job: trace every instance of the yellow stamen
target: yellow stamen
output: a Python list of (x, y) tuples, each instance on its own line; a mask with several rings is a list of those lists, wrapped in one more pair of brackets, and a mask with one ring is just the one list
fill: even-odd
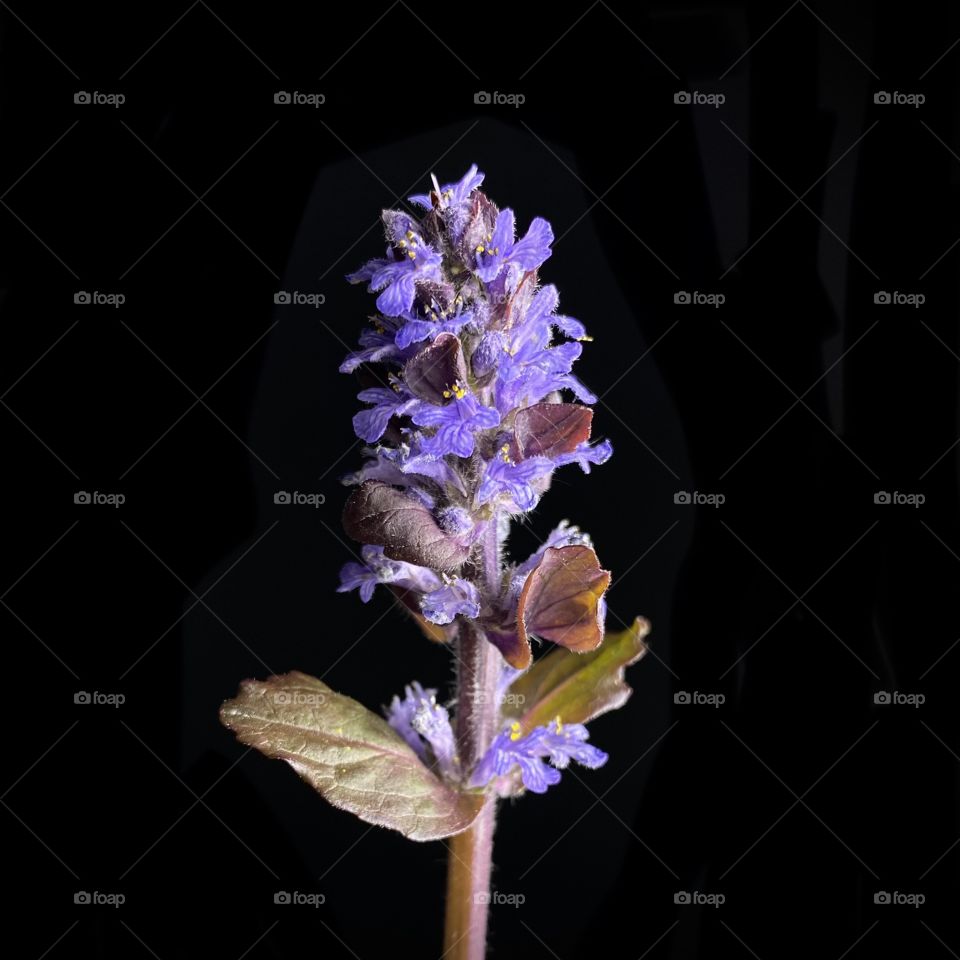
[(562, 726), (560, 715), (557, 715), (555, 719), (556, 729), (556, 733), (563, 733), (563, 724)]
[(511, 741), (515, 741), (521, 738), (521, 726), (519, 722), (515, 721), (511, 725), (511, 730), (510, 737)]
[(590, 335), (585, 335), (578, 338), (577, 339), (582, 342), (593, 342), (594, 337)]
[(409, 250), (408, 253), (408, 257), (412, 260), (416, 258), (416, 252), (413, 250)]
[(414, 231), (409, 229), (406, 233), (406, 237), (409, 239), (413, 239), (416, 235)]
[(479, 253), (483, 253), (485, 248), (483, 244), (478, 244), (476, 248), (476, 253), (481, 254)]

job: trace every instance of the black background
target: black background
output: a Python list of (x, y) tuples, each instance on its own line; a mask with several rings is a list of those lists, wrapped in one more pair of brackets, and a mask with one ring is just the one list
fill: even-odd
[[(340, 533), (341, 475), (359, 462), (350, 427), (355, 383), (335, 370), (372, 303), (342, 275), (380, 251), (377, 210), (479, 163), (494, 201), (551, 220), (559, 241), (542, 275), (595, 336), (577, 370), (601, 398), (593, 424), (617, 452), (588, 478), (570, 469), (510, 545), (520, 558), (563, 516), (589, 529), (613, 578), (609, 626), (648, 616), (653, 650), (632, 672), (635, 698), (591, 729), (612, 760), (599, 772), (572, 771), (558, 788), (501, 810), (494, 886), (525, 901), (493, 910), (492, 955), (538, 957), (956, 956), (960, 730), (956, 713), (958, 529), (957, 81), (960, 17), (945, 6), (765, 4), (421, 5), (228, 5), (187, 1), (173, 6), (3, 4), (0, 213), (4, 363), (6, 725), (2, 825), (13, 889), (5, 900), (29, 956), (440, 956), (444, 850), (373, 829), (325, 805), (285, 767), (243, 751), (217, 723), (217, 708), (242, 678), (301, 668), (375, 708), (412, 679), (444, 687), (451, 664), (378, 596), (368, 607), (333, 590), (353, 547)], [(274, 307), (279, 289), (324, 294), (321, 308)], [(276, 490), (324, 493), (321, 509), (274, 505)], [(276, 890), (323, 893), (322, 908), (273, 905)], [(125, 894), (121, 908), (73, 904), (77, 890)], [(274, 104), (279, 90), (325, 94), (322, 107)], [(122, 507), (73, 504), (76, 491), (125, 494)], [(73, 704), (78, 690), (125, 695), (122, 707)], [(722, 106), (674, 104), (679, 90), (724, 94)], [(524, 94), (522, 106), (474, 104), (476, 91)], [(73, 103), (77, 91), (125, 94), (123, 106)], [(77, 291), (125, 295), (122, 306), (74, 304)], [(678, 291), (725, 295), (721, 307), (674, 303)], [(675, 504), (678, 491), (724, 495), (722, 506)], [(922, 106), (874, 103), (878, 91), (925, 95)], [(879, 291), (924, 295), (922, 306), (874, 303)], [(722, 906), (675, 904), (683, 891), (724, 895)], [(723, 695), (722, 706), (675, 703), (677, 692)], [(874, 903), (880, 891), (926, 897), (922, 906)], [(880, 691), (926, 697), (922, 706), (875, 703)], [(874, 502), (879, 491), (924, 496), (923, 505)]]

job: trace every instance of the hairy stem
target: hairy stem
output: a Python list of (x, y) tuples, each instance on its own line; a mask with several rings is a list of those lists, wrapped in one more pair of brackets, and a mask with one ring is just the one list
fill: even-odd
[[(496, 800), (490, 796), (472, 827), (449, 840), (444, 960), (483, 960), (485, 953)], [(478, 626), (463, 621), (458, 642), (457, 729), (458, 752), (464, 769), (469, 771), (484, 754), (495, 734), (499, 707), (496, 696), (501, 657)], [(488, 596), (495, 596), (499, 589), (501, 563), (500, 558), (500, 524), (495, 516), (491, 521), (475, 562), (478, 575), (484, 579)]]

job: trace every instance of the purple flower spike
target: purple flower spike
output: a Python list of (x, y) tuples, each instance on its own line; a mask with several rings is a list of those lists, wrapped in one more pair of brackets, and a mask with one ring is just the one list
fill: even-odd
[(515, 767), (519, 767), (523, 786), (531, 792), (542, 793), (560, 781), (560, 770), (568, 766), (571, 760), (592, 769), (602, 766), (609, 759), (607, 754), (586, 742), (590, 735), (583, 724), (562, 724), (559, 717), (551, 725), (537, 727), (524, 737), (519, 722), (515, 722), (496, 737), (470, 777), (469, 784), (473, 787), (485, 787), (493, 778), (509, 774)]

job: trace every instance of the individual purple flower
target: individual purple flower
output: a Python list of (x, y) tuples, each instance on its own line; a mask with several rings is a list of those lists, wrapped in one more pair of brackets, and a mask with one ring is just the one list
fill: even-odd
[(612, 456), (613, 450), (612, 445), (608, 439), (592, 445), (586, 441), (578, 445), (576, 449), (568, 453), (560, 453), (553, 458), (556, 465), (560, 466), (576, 462), (587, 475), (591, 472), (591, 464), (596, 465), (603, 464)]
[(473, 319), (472, 311), (463, 311), (458, 304), (453, 312), (432, 308), (424, 313), (424, 319), (413, 317), (406, 319), (396, 336), (395, 344), (398, 348), (403, 349), (427, 339), (432, 339), (444, 332), (457, 333)]
[(455, 739), (447, 710), (436, 702), (437, 689), (425, 689), (415, 681), (405, 687), (403, 700), (395, 695), (386, 712), (388, 724), (398, 733), (425, 763), (429, 763), (431, 754), (443, 776), (452, 778), (457, 772), (458, 762)]
[(359, 400), (372, 405), (369, 409), (361, 411), (354, 416), (353, 421), (354, 430), (358, 437), (369, 443), (374, 443), (383, 436), (392, 417), (402, 415), (419, 402), (405, 389), (396, 384), (393, 388), (375, 387), (361, 391), (358, 395)]
[(487, 243), (478, 244), (476, 250), (476, 273), (486, 284), (495, 280), (505, 265), (514, 264), (526, 270), (537, 269), (552, 253), (550, 246), (554, 238), (551, 226), (544, 218), (535, 217), (524, 237), (515, 241), (515, 218), (513, 210), (507, 208), (499, 212), (492, 234), (488, 235)]
[(583, 724), (563, 724), (559, 717), (551, 724), (537, 727), (523, 737), (520, 722), (516, 722), (496, 736), (491, 745), (477, 765), (470, 778), (469, 785), (473, 787), (484, 787), (495, 777), (505, 776), (518, 766), (524, 787), (531, 792), (542, 793), (561, 780), (560, 770), (568, 766), (572, 759), (591, 770), (601, 766), (609, 759), (607, 754), (586, 742), (590, 735)]
[(509, 459), (507, 450), (501, 450), (500, 455), (495, 457), (488, 463), (477, 491), (477, 503), (481, 505), (489, 502), (497, 497), (506, 497), (521, 511), (532, 509), (536, 502), (539, 494), (533, 486), (534, 482), (547, 476), (554, 470), (554, 463), (546, 457), (531, 457), (516, 464)]
[(420, 601), (420, 606), (425, 618), (433, 623), (443, 625), (451, 623), (458, 614), (470, 619), (475, 619), (480, 613), (480, 598), (478, 588), (468, 580), (458, 578), (450, 580), (438, 589), (424, 595)]
[(352, 373), (364, 363), (386, 362), (399, 359), (401, 351), (396, 345), (396, 325), (391, 321), (378, 321), (375, 327), (366, 329), (360, 334), (359, 342), (362, 349), (350, 353), (339, 367), (339, 371), (343, 373)]
[[(435, 190), (440, 208), (445, 208), (451, 205), (459, 204), (467, 200), (472, 192), (481, 185), (484, 179), (484, 174), (478, 171), (477, 165), (473, 164), (462, 178), (458, 181), (439, 186), (435, 177), (433, 179)], [(430, 194), (416, 194), (408, 197), (409, 201), (417, 204), (429, 210), (432, 206)]]
[(350, 562), (344, 565), (341, 571), (341, 582), (337, 592), (343, 593), (358, 589), (361, 599), (365, 603), (369, 602), (377, 584), (394, 584), (403, 588), (424, 591), (437, 590), (442, 584), (441, 580), (431, 569), (400, 561), (395, 561), (384, 556), (384, 547), (367, 545), (361, 549), (362, 563)]
[(442, 775), (451, 779), (457, 774), (459, 765), (456, 749), (456, 741), (447, 710), (436, 702), (434, 690), (429, 698), (422, 698), (412, 718), (411, 724), (413, 728), (430, 746), (433, 756)]
[(435, 699), (437, 689), (425, 689), (415, 681), (405, 687), (403, 700), (395, 695), (386, 711), (387, 722), (425, 762), (427, 758), (424, 741), (413, 725), (414, 716), (422, 703)]
[(411, 419), (419, 426), (437, 428), (433, 435), (422, 440), (421, 447), (424, 454), (437, 457), (453, 454), (459, 457), (469, 457), (475, 448), (475, 433), (499, 426), (500, 416), (496, 410), (482, 405), (474, 394), (468, 392), (459, 382), (454, 382), (446, 393), (452, 398), (448, 404), (438, 405), (423, 401), (410, 410)]
[(368, 292), (382, 291), (376, 302), (378, 310), (387, 317), (397, 317), (409, 312), (414, 304), (417, 283), (431, 280), (442, 281), (440, 266), (443, 257), (423, 240), (421, 235), (410, 227), (403, 238), (396, 240), (396, 248), (388, 249), (386, 258), (370, 261), (359, 270), (346, 277), (352, 283), (368, 282)]

